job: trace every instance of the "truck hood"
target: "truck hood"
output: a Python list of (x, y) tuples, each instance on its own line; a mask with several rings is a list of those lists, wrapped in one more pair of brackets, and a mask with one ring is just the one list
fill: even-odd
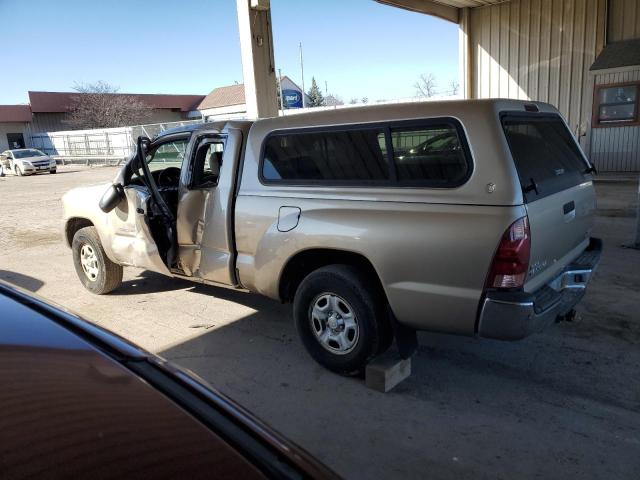
[(93, 185), (74, 188), (63, 195), (62, 201), (65, 212), (80, 208), (87, 209), (86, 208), (99, 210), (98, 203), (111, 184), (111, 182), (107, 182)]

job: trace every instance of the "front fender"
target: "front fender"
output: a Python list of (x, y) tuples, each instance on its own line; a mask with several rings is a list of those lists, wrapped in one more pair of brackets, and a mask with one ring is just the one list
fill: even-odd
[(102, 245), (108, 258), (112, 261), (118, 263), (112, 249), (112, 234), (109, 227), (108, 215), (100, 210), (99, 205), (99, 200), (110, 185), (110, 183), (108, 183), (84, 187), (74, 188), (62, 196), (63, 212), (63, 236), (67, 245), (71, 247), (72, 236), (68, 235), (70, 223), (79, 219), (83, 219), (91, 223), (96, 229)]

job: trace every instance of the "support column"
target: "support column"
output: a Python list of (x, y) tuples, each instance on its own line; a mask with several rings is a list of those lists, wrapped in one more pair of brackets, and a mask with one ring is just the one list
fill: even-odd
[(459, 9), (459, 77), (460, 91), (464, 99), (468, 99), (473, 98), (472, 75), (471, 67), (472, 65), (471, 61), (470, 36), (470, 12), (468, 7)]
[(247, 108), (247, 117), (252, 119), (278, 116), (277, 95), (277, 87), (274, 62), (273, 45), (269, 0), (237, 0), (237, 10), (246, 104)]

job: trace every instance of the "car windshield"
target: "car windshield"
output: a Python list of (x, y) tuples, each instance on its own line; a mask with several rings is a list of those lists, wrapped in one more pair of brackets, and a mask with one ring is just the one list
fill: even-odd
[(15, 158), (18, 159), (34, 157), (45, 156), (46, 155), (42, 152), (38, 150), (34, 149), (27, 149), (25, 150), (17, 150), (12, 152)]

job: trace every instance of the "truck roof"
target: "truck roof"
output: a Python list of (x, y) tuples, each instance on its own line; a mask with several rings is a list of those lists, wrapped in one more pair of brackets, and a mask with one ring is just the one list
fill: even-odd
[(464, 100), (456, 99), (454, 100), (426, 101), (390, 104), (325, 108), (297, 113), (290, 113), (282, 116), (266, 118), (253, 121), (249, 120), (228, 120), (188, 124), (163, 131), (154, 138), (160, 138), (169, 134), (202, 130), (217, 130), (221, 131), (229, 124), (241, 124), (245, 127), (253, 125), (259, 130), (267, 132), (274, 129), (340, 124), (359, 123), (422, 118), (433, 116), (457, 117), (461, 113), (489, 113), (493, 114), (502, 111), (525, 111), (525, 105), (535, 105), (540, 112), (557, 113), (556, 109), (548, 103), (523, 100), (503, 99), (482, 99)]
[(556, 109), (548, 103), (521, 100), (503, 99), (482, 99), (464, 100), (457, 99), (453, 100), (426, 101), (390, 104), (386, 104), (322, 109), (257, 120), (253, 128), (257, 130), (258, 125), (267, 128), (265, 130), (308, 126), (373, 122), (445, 116), (445, 117), (457, 117), (463, 114), (494, 114), (501, 111), (525, 111), (525, 105), (535, 106), (539, 112), (557, 113)]

